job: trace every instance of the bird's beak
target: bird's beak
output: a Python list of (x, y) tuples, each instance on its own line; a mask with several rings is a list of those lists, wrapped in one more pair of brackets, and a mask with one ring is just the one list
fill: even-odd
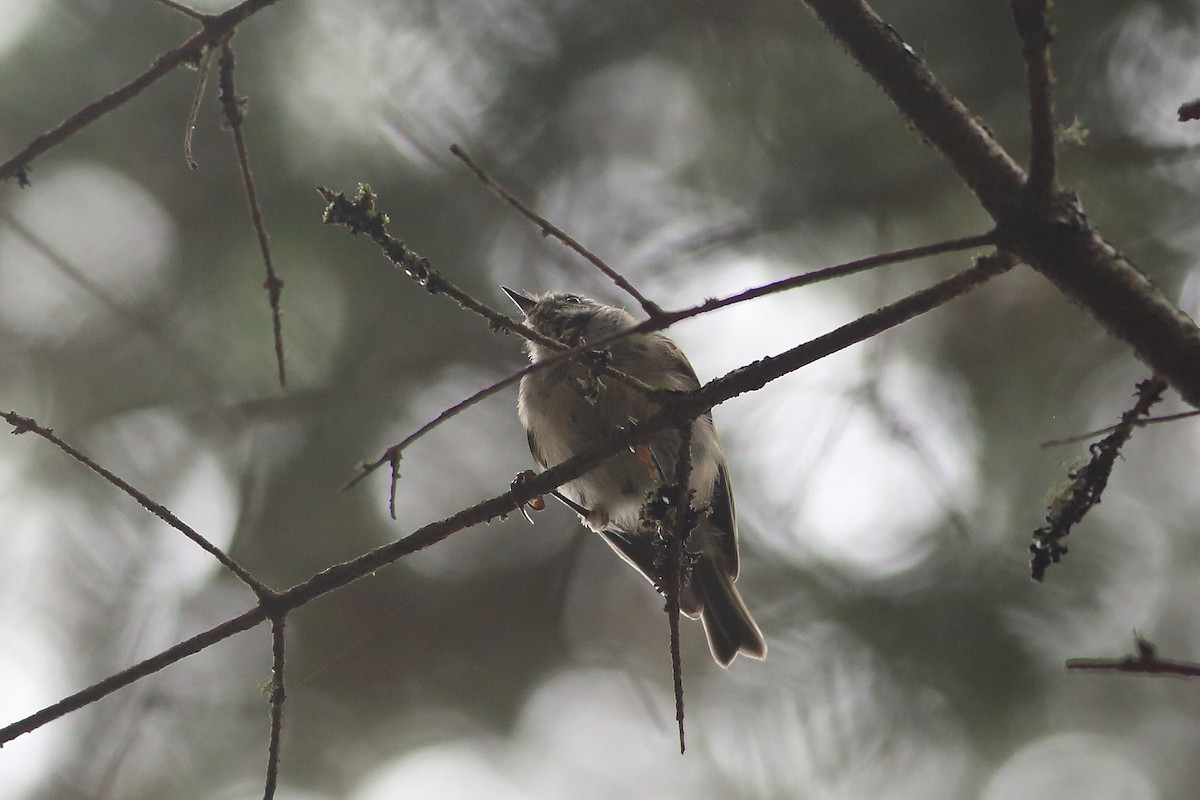
[(501, 286), (502, 289), (515, 304), (519, 307), (523, 314), (527, 315), (537, 302), (527, 296), (520, 293), (506, 286)]

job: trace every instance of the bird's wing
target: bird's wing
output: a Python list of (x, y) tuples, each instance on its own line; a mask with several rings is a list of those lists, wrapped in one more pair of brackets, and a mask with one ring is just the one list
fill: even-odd
[(735, 505), (726, 465), (721, 463), (714, 487), (711, 503), (711, 514), (705, 526), (713, 544), (710, 552), (729, 578), (736, 580), (740, 569), (737, 539), (737, 531)]
[(541, 469), (545, 470), (548, 466), (547, 460), (537, 444), (533, 431), (527, 430), (527, 441), (532, 457)]
[[(739, 561), (735, 507), (727, 466), (721, 463), (711, 499), (711, 515), (696, 533), (710, 539), (698, 548), (710, 555), (728, 577), (735, 580), (739, 571)], [(699, 388), (701, 384), (689, 361), (676, 344), (663, 336), (661, 341), (675, 357), (664, 382), (669, 388), (688, 390)], [(657, 437), (650, 446), (660, 471), (665, 472), (665, 481), (671, 480), (678, 456), (679, 437), (677, 432), (669, 431)], [(700, 418), (712, 423), (711, 412)]]
[(670, 388), (690, 390), (699, 388), (701, 384), (694, 370), (686, 356), (675, 343), (665, 336), (661, 336), (660, 341), (674, 357), (668, 370), (668, 377), (676, 380), (664, 382), (666, 388)]

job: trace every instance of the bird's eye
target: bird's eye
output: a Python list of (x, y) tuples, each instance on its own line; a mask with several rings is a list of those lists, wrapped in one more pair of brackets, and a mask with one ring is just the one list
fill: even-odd
[(580, 305), (583, 301), (579, 296), (572, 294), (568, 294), (563, 297), (565, 302), (572, 304)]

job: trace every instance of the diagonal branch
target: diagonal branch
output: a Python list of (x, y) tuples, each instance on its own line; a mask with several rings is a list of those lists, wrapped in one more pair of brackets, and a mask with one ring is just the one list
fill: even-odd
[(255, 627), (268, 617), (260, 605), (238, 616), (225, 621), (189, 639), (183, 641), (135, 665), (116, 673), (25, 718), (0, 728), (0, 746), (67, 714), (76, 711), (168, 666), (237, 634)]
[(203, 21), (206, 17), (206, 15), (181, 3), (176, 0), (155, 0), (160, 4), (199, 21)]
[(264, 8), (274, 4), (280, 0), (245, 0), (236, 6), (218, 15), (204, 17), (204, 28), (179, 46), (161, 54), (150, 68), (130, 82), (78, 111), (50, 130), (36, 137), (17, 153), (0, 164), (0, 181), (21, 175), (33, 160), (60, 144), (93, 122), (132, 99), (183, 63), (199, 58), (205, 48), (221, 40), (246, 19)]
[(62, 451), (94, 472), (135, 500), (144, 508), (173, 528), (180, 532), (210, 554), (260, 597), (271, 594), (270, 590), (219, 548), (202, 535), (183, 522), (168, 509), (155, 501), (54, 434), (52, 429), (40, 426), (35, 420), (11, 412), (0, 412), (0, 417), (13, 427), (13, 435), (33, 433), (58, 447)]
[[(1121, 422), (1096, 430), (1052, 440), (1044, 441), (1038, 447), (1044, 449), (1073, 444), (1092, 439), (1111, 433), (1121, 428), (1124, 423)], [(1178, 413), (1139, 419), (1133, 422), (1134, 427), (1145, 427), (1151, 425), (1178, 421), (1195, 417), (1200, 415), (1200, 409)]]
[(490, 177), (481, 167), (477, 166), (467, 153), (459, 145), (455, 144), (450, 147), (451, 153), (461, 160), (485, 186), (518, 212), (538, 226), (544, 236), (551, 235), (559, 239), (562, 243), (592, 264), (608, 277), (620, 288), (636, 300), (647, 316), (653, 319), (662, 313), (662, 309), (655, 303), (644, 296), (622, 275), (572, 237), (535, 212)]

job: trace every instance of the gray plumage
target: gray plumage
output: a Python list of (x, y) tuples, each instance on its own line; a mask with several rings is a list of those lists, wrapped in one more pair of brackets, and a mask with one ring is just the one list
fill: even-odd
[[(724, 452), (709, 413), (694, 420), (690, 446), (692, 507), (707, 512), (688, 540), (688, 565), (680, 591), (680, 609), (689, 617), (702, 619), (712, 654), (718, 663), (726, 667), (739, 652), (760, 659), (766, 656), (766, 643), (734, 585), (739, 571), (736, 518)], [(587, 366), (572, 360), (526, 376), (520, 384), (518, 410), (535, 461), (543, 470), (602, 443), (609, 434), (633, 421), (643, 421), (658, 409), (645, 395), (622, 381), (591, 375)], [(660, 484), (659, 471), (672, 475), (679, 456), (679, 432), (670, 429), (651, 440), (648, 453), (623, 452), (559, 489), (569, 499), (588, 512), (582, 521), (654, 584), (662, 553), (641, 529), (642, 506), (648, 492)], [(570, 346), (600, 340), (638, 323), (627, 311), (564, 292), (529, 296), (502, 287), (525, 314), (526, 324), (536, 332)], [(700, 384), (684, 353), (663, 334), (635, 334), (606, 346), (610, 365), (654, 387), (681, 390), (697, 389)], [(556, 352), (533, 342), (525, 343), (531, 361), (537, 363)]]

